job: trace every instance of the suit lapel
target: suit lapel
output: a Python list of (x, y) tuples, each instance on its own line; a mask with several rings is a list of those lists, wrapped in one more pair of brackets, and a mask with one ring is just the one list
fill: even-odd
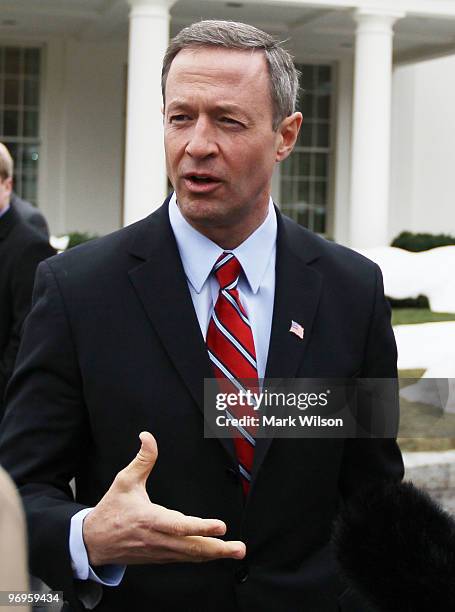
[[(295, 378), (304, 357), (311, 335), (319, 301), (322, 285), (322, 275), (308, 264), (320, 256), (318, 246), (310, 232), (294, 224), (277, 213), (278, 225), (275, 294), (274, 307), (271, 333), (265, 379)], [(273, 436), (257, 439), (252, 472), (252, 484), (255, 479), (269, 449)], [(292, 320), (304, 328), (303, 340), (289, 331)]]
[[(137, 295), (143, 306), (148, 318), (156, 331), (171, 361), (176, 368), (194, 400), (202, 412), (204, 408), (204, 378), (214, 378), (205, 344), (194, 309), (186, 278), (174, 236), (169, 221), (167, 200), (163, 206), (148, 218), (137, 234), (130, 253), (142, 261), (128, 272)], [(235, 452), (232, 439), (219, 439), (233, 460), (235, 460)]]

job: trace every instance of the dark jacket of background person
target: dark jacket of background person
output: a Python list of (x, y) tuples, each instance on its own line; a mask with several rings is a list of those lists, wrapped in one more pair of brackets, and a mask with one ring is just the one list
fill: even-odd
[(24, 320), (30, 309), (35, 272), (40, 261), (55, 254), (55, 250), (50, 245), (46, 239), (23, 220), (15, 208), (11, 206), (7, 212), (0, 217), (0, 420), (4, 410), (3, 401), (5, 389), (13, 370), (18, 349)]
[[(78, 510), (98, 503), (118, 473), (137, 454), (139, 431), (152, 431), (159, 448), (158, 461), (146, 484), (151, 501), (193, 516), (221, 518), (228, 525), (227, 539), (247, 542), (247, 560), (226, 559), (199, 564), (185, 563), (130, 565), (119, 587), (106, 587), (97, 612), (151, 611), (162, 612), (280, 612), (351, 612), (355, 609), (337, 578), (329, 542), (331, 527), (342, 499), (369, 483), (400, 479), (404, 468), (394, 439), (257, 439), (250, 494), (245, 505), (232, 440), (204, 439), (204, 379), (214, 376), (188, 289), (187, 281), (170, 224), (167, 204), (142, 221), (44, 262), (38, 271), (32, 312), (26, 323), (16, 369), (8, 393), (8, 408), (1, 430), (0, 459), (20, 486), (29, 522), (31, 571), (56, 590), (63, 590), (72, 610), (81, 610), (71, 566), (68, 539), (71, 518)], [(316, 236), (278, 213), (275, 302), (266, 377), (396, 377), (396, 349), (378, 267), (358, 254)], [(288, 331), (292, 319), (306, 324), (303, 342)], [(68, 483), (76, 476), (76, 499)]]
[(44, 216), (38, 209), (29, 202), (20, 198), (14, 191), (11, 195), (10, 206), (15, 209), (26, 222), (47, 238), (49, 238), (49, 230), (48, 225)]

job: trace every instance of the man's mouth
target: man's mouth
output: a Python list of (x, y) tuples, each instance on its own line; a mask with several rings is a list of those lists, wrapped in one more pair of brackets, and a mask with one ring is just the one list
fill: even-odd
[(190, 180), (196, 183), (208, 183), (219, 182), (218, 178), (211, 175), (193, 174), (187, 174), (189, 175), (185, 175), (185, 178)]
[(190, 179), (194, 181), (197, 183), (208, 183), (213, 182), (213, 179), (210, 177), (204, 177), (193, 175), (191, 175)]
[(193, 192), (200, 193), (207, 193), (219, 186), (221, 182), (219, 178), (213, 175), (205, 174), (193, 174), (189, 173), (184, 176), (184, 181), (187, 189)]

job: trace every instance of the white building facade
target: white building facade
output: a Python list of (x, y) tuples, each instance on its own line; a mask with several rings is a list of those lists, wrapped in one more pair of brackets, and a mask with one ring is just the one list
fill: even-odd
[(0, 0), (0, 137), (12, 150), (16, 159), (16, 188), (21, 195), (37, 204), (47, 216), (54, 235), (76, 230), (104, 234), (147, 215), (161, 204), (168, 190), (162, 143), (160, 73), (162, 56), (170, 37), (186, 25), (200, 19), (229, 19), (253, 24), (284, 40), (302, 72), (303, 94), (300, 101), (305, 123), (295, 151), (275, 172), (272, 194), (283, 210), (299, 222), (342, 243), (361, 248), (385, 245), (401, 230), (455, 233), (455, 187), (452, 179), (455, 87), (455, 4), (450, 0), (281, 0), (232, 2), (213, 0), (44, 0), (38, 4), (32, 0)]

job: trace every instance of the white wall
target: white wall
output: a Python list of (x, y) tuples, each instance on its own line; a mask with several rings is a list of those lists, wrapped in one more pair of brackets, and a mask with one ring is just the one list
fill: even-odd
[(43, 48), (44, 57), (42, 75), (40, 124), (41, 146), (39, 163), (38, 204), (48, 220), (51, 232), (58, 235), (65, 232), (65, 210), (66, 202), (65, 163), (66, 157), (65, 153), (66, 141), (65, 127), (66, 109), (66, 45), (62, 39), (50, 40)]
[(416, 159), (415, 167), (416, 175), (414, 222), (415, 229), (420, 231), (424, 230), (432, 232), (447, 231), (455, 235), (455, 184), (454, 180), (455, 162), (455, 57), (452, 56), (435, 61), (423, 63), (416, 67), (416, 139), (415, 143)]
[(127, 57), (126, 44), (99, 44), (75, 41), (50, 40), (47, 45), (44, 76), (42, 126), (43, 153), (41, 157), (40, 196), (40, 206), (48, 217), (53, 233), (58, 234), (74, 230), (104, 234), (121, 227), (121, 213), (124, 133), (125, 66)]
[(454, 179), (455, 159), (455, 56), (443, 58), (397, 69), (394, 79), (393, 151), (392, 164), (391, 218), (390, 237), (402, 230), (437, 233), (443, 232), (455, 234), (455, 183)]
[(415, 71), (413, 67), (406, 67), (394, 69), (392, 88), (392, 117), (391, 150), (390, 194), (389, 211), (389, 239), (392, 239), (403, 230), (412, 230), (414, 226), (414, 207), (416, 203), (414, 196), (415, 180), (415, 148), (416, 128)]

